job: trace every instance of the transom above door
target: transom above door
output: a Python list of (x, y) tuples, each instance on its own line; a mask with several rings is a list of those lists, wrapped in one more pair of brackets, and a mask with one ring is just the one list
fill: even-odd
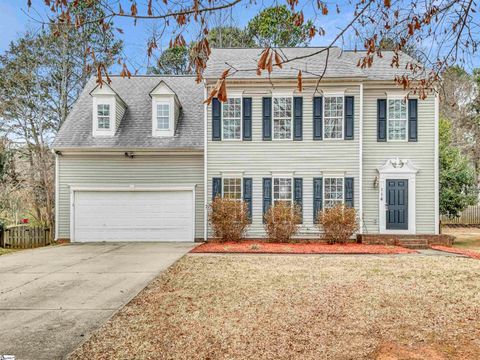
[(386, 204), (385, 208), (386, 214), (386, 230), (408, 230), (408, 179), (386, 179)]

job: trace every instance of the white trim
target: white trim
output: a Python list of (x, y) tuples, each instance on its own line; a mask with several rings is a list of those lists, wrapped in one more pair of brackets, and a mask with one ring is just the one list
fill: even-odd
[(75, 242), (75, 192), (87, 191), (92, 192), (96, 191), (101, 192), (156, 192), (179, 191), (191, 191), (192, 195), (193, 225), (192, 242), (195, 242), (195, 220), (196, 216), (195, 193), (196, 184), (189, 186), (145, 186), (132, 184), (130, 185), (108, 186), (98, 186), (94, 185), (90, 186), (86, 185), (78, 186), (74, 185), (70, 187), (70, 241)]
[(240, 137), (238, 138), (229, 139), (225, 139), (223, 134), (224, 130), (224, 119), (223, 112), (224, 102), (221, 102), (221, 137), (221, 141), (229, 141), (238, 142), (243, 140), (243, 97), (240, 95), (236, 95), (238, 96), (233, 96), (227, 99), (236, 99), (236, 98), (240, 99)]
[[(379, 190), (378, 194), (379, 204), (378, 210), (379, 212), (379, 233), (384, 234), (416, 234), (416, 175), (419, 170), (408, 160), (401, 160), (397, 158), (387, 160), (385, 164), (378, 168), (379, 176)], [(386, 229), (386, 179), (404, 179), (408, 180), (408, 230), (394, 230)]]
[(325, 209), (325, 185), (326, 179), (342, 179), (342, 202), (344, 205), (345, 201), (345, 177), (339, 176), (325, 176), (323, 177), (322, 186), (322, 209)]
[(363, 233), (363, 103), (364, 99), (363, 88), (363, 82), (360, 85), (360, 93), (359, 95), (360, 99), (359, 130), (359, 179), (358, 183), (359, 191), (358, 195), (359, 199), (358, 211), (359, 215), (359, 233)]
[[(294, 94), (294, 90), (292, 89), (272, 89), (271, 94), (272, 98), (275, 97), (292, 97), (293, 99)], [(293, 107), (293, 104), (292, 105)]]
[[(293, 139), (294, 127), (294, 103), (293, 92), (289, 95), (272, 95), (271, 114), (271, 140), (274, 141), (292, 141)], [(291, 100), (291, 115), (290, 122), (291, 120), (290, 127), (290, 137), (288, 138), (283, 139), (275, 138), (275, 128), (274, 124), (275, 120), (274, 111), (274, 99), (276, 98), (290, 98)]]
[[(164, 97), (156, 96), (152, 96), (152, 136), (157, 137), (173, 137), (175, 130), (175, 101), (174, 96), (162, 96)], [(157, 129), (157, 105), (169, 105), (169, 129)]]
[[(204, 221), (204, 241), (208, 240), (208, 213), (207, 209), (208, 199), (208, 172), (207, 174), (208, 169), (207, 165), (208, 153), (208, 104), (204, 101), (204, 127), (203, 125), (204, 131), (204, 150), (203, 154), (204, 158), (204, 201), (203, 205)], [(208, 93), (206, 83), (204, 79), (204, 100), (208, 98)]]
[[(95, 137), (111, 137), (115, 135), (116, 129), (116, 109), (117, 103), (114, 95), (95, 95), (92, 102), (93, 106), (92, 122), (93, 120), (92, 129), (92, 135)], [(109, 128), (107, 129), (101, 128), (103, 129), (98, 128), (98, 105), (109, 105)]]
[(440, 225), (439, 202), (439, 96), (437, 92), (435, 95), (435, 103), (434, 132), (434, 201), (435, 211), (434, 222), (435, 220), (434, 229), (434, 233), (438, 235), (440, 231), (439, 227)]
[[(388, 98), (387, 96), (386, 113), (386, 138), (387, 142), (408, 142), (409, 126), (409, 110), (408, 101), (403, 97), (392, 97)], [(406, 124), (406, 128), (405, 139), (389, 139), (389, 125), (390, 121), (389, 116), (389, 101), (391, 100), (403, 100), (405, 101), (406, 111), (406, 118), (405, 120)], [(404, 120), (402, 119), (391, 119), (394, 120)]]
[(386, 91), (385, 93), (387, 97), (387, 99), (393, 99), (391, 100), (398, 99), (407, 99), (405, 98), (409, 95), (409, 91), (399, 90), (394, 90), (392, 91)]
[[(322, 133), (323, 140), (330, 141), (335, 141), (344, 140), (345, 124), (345, 96), (344, 92), (342, 93), (334, 93), (330, 92), (328, 93), (324, 93), (323, 95), (322, 106), (322, 127), (323, 135)], [(341, 137), (337, 138), (327, 138), (325, 135), (325, 107), (326, 101), (325, 101), (327, 97), (342, 97), (342, 112), (341, 123), (342, 133)]]
[(55, 153), (55, 236), (54, 240), (56, 241), (58, 240), (59, 226), (59, 155)]
[(326, 90), (322, 90), (322, 93), (324, 97), (345, 97), (346, 89), (346, 88), (337, 89), (333, 88), (330, 88)]

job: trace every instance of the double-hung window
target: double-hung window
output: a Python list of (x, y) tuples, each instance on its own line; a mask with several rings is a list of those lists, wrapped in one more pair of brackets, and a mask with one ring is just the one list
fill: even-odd
[(279, 140), (288, 139), (292, 139), (292, 97), (273, 97), (273, 138)]
[(170, 128), (170, 105), (167, 103), (157, 103), (156, 106), (156, 114), (157, 130), (169, 130)]
[(343, 139), (344, 108), (344, 96), (325, 96), (324, 101), (324, 139)]
[(339, 178), (333, 177), (331, 178), (324, 178), (324, 208), (329, 208), (339, 204), (343, 204), (344, 200), (344, 178)]
[(228, 140), (237, 140), (241, 139), (242, 101), (241, 97), (233, 97), (227, 99), (222, 106), (223, 132), (223, 139)]
[(405, 99), (388, 99), (387, 114), (387, 125), (388, 141), (407, 141), (407, 126), (408, 122), (407, 111), (407, 105)]
[(273, 196), (274, 204), (280, 202), (284, 202), (292, 205), (292, 197), (293, 193), (292, 188), (292, 178), (273, 178)]
[(98, 104), (97, 107), (97, 119), (98, 129), (110, 130), (110, 105), (108, 104)]
[(222, 188), (224, 198), (236, 200), (241, 200), (242, 198), (242, 179), (240, 178), (224, 178), (223, 181), (223, 190)]

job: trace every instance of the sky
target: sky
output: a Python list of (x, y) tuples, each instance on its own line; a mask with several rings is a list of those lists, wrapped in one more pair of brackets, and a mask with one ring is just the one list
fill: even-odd
[[(33, 7), (29, 10), (27, 6), (27, 0), (0, 0), (0, 52), (4, 52), (8, 47), (9, 43), (15, 40), (27, 30), (36, 31), (41, 25), (33, 19), (38, 19), (43, 16), (34, 11), (45, 11), (44, 0), (32, 0)], [(124, 42), (124, 52), (131, 66), (139, 69), (141, 73), (145, 71), (148, 60), (146, 52), (147, 48), (147, 40), (153, 28), (153, 22), (147, 21), (139, 21), (135, 27), (132, 19), (125, 18), (119, 19), (115, 19), (115, 25), (123, 29), (125, 34), (117, 34)], [(327, 17), (322, 17), (322, 27), (327, 31), (324, 37), (317, 36), (311, 41), (310, 46), (322, 46), (330, 43), (340, 28), (344, 27), (353, 16), (353, 9), (348, 0), (339, 0), (334, 3), (339, 3), (342, 11), (340, 15), (336, 14), (333, 7)], [(253, 16), (265, 5), (262, 0), (257, 0), (255, 5), (245, 5), (237, 6), (233, 12), (222, 14), (226, 18), (228, 24), (244, 27)], [(347, 49), (354, 49), (353, 35), (344, 39), (343, 47)], [(480, 66), (480, 53), (466, 66), (470, 68)], [(157, 45), (161, 48), (167, 47), (171, 36), (165, 36), (163, 43)], [(304, 8), (305, 17), (308, 18), (313, 14), (310, 8)], [(125, 9), (129, 8), (129, 0), (122, 0)], [(225, 21), (225, 19), (216, 18), (217, 23)], [(139, 0), (139, 4), (145, 3), (145, 0)], [(114, 73), (120, 71), (113, 68)], [(188, 42), (188, 32), (185, 36)], [(285, 3), (285, 1), (278, 1), (278, 3)], [(141, 5), (139, 6), (142, 13)]]

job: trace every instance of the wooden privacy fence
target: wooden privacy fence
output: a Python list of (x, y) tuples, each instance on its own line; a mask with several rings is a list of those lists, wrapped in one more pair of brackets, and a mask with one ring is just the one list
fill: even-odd
[(19, 248), (23, 249), (28, 248), (33, 248), (45, 246), (50, 244), (50, 231), (48, 228), (40, 227), (33, 227), (22, 225), (18, 226), (15, 226), (4, 229), (3, 233), (1, 235), (1, 239), (0, 246), (6, 248)]
[(469, 207), (461, 213), (459, 217), (453, 218), (449, 218), (445, 216), (441, 215), (441, 220), (442, 224), (447, 225), (451, 224), (466, 225), (480, 225), (480, 205), (477, 205)]

